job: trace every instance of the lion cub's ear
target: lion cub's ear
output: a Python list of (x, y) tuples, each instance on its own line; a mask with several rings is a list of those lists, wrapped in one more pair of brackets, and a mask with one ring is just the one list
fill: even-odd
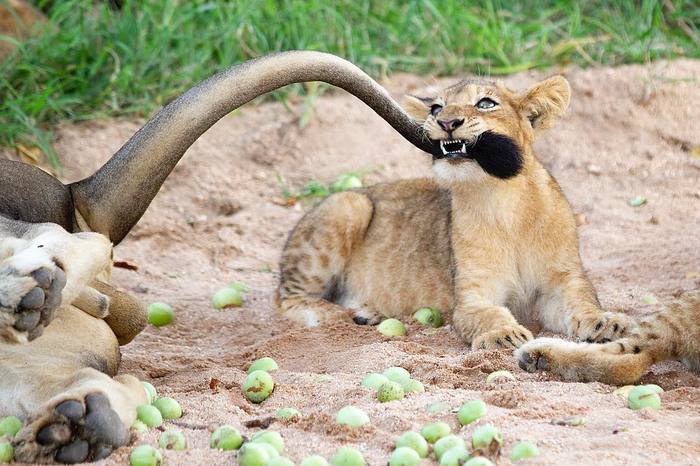
[(418, 121), (425, 121), (430, 113), (430, 107), (434, 99), (431, 97), (420, 97), (412, 95), (405, 95), (402, 102), (402, 106), (409, 116)]
[(524, 93), (519, 96), (519, 105), (521, 113), (526, 116), (535, 130), (545, 129), (551, 127), (558, 118), (565, 112), (569, 105), (571, 92), (569, 83), (563, 76), (554, 76), (543, 81), (537, 84)]

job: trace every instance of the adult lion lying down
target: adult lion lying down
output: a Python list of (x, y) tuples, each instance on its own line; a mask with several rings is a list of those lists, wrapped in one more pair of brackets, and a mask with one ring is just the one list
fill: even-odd
[(0, 416), (17, 415), (26, 423), (14, 440), (17, 461), (74, 463), (101, 459), (129, 441), (129, 427), (135, 418), (135, 408), (147, 400), (140, 382), (129, 375), (116, 375), (120, 358), (119, 345), (129, 342), (145, 325), (144, 309), (132, 298), (108, 285), (111, 262), (111, 246), (121, 241), (145, 211), (162, 184), (189, 146), (218, 119), (259, 95), (294, 82), (324, 81), (342, 88), (358, 96), (418, 148), (431, 149), (420, 128), (391, 98), (386, 91), (355, 66), (335, 56), (313, 52), (286, 52), (243, 63), (202, 82), (160, 111), (93, 176), (67, 186), (34, 167), (0, 159)]

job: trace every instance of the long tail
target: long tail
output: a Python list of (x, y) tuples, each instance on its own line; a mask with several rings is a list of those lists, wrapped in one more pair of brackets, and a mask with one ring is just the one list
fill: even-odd
[(322, 81), (341, 88), (353, 94), (367, 104), (410, 142), (422, 150), (430, 151), (431, 145), (418, 124), (408, 116), (383, 88), (357, 67), (349, 62), (331, 54), (307, 51), (293, 51), (269, 55), (237, 65), (202, 82), (186, 92), (155, 115), (102, 167), (93, 175), (70, 186), (76, 209), (92, 230), (105, 234), (115, 243), (120, 242), (144, 213), (166, 178), (186, 151), (196, 139), (222, 117), (258, 96), (293, 83), (311, 81)]

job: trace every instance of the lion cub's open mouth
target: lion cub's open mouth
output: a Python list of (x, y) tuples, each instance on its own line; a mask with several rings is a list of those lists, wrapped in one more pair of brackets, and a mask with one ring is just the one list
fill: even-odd
[(441, 140), (439, 141), (442, 154), (440, 158), (444, 158), (451, 159), (452, 158), (465, 156), (467, 154), (466, 145), (466, 141), (462, 140)]

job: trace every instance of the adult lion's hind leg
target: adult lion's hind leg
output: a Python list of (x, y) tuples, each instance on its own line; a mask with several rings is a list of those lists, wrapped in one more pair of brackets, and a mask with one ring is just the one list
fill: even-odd
[(292, 232), (283, 251), (281, 261), (281, 279), (276, 298), (278, 310), (286, 317), (309, 327), (314, 327), (323, 322), (354, 319), (358, 323), (378, 323), (379, 316), (368, 314), (366, 310), (359, 310), (348, 309), (333, 302), (333, 298), (338, 292), (344, 271), (354, 249), (361, 243), (372, 216), (373, 208), (371, 200), (363, 194), (355, 192), (344, 192), (332, 195), (304, 217)]

